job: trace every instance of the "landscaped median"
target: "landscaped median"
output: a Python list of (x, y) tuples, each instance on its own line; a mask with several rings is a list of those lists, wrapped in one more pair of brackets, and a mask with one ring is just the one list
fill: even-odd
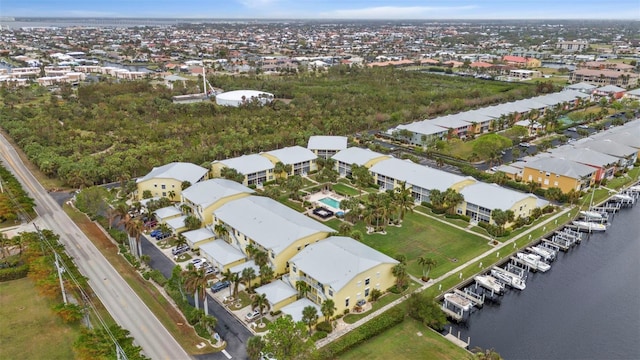
[[(182, 315), (160, 292), (153, 284), (143, 279), (138, 272), (133, 269), (126, 259), (118, 255), (117, 247), (104, 233), (101, 229), (84, 214), (65, 204), (63, 209), (100, 251), (160, 321), (182, 347), (190, 354), (204, 354), (219, 351), (211, 346), (203, 339), (197, 335), (195, 331), (187, 322)], [(205, 347), (199, 348), (195, 345), (206, 343)]]

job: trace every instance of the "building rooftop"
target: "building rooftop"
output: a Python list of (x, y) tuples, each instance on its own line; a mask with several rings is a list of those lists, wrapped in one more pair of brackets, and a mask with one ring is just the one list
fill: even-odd
[(235, 229), (241, 232), (264, 248), (273, 250), (276, 255), (284, 250), (295, 241), (319, 232), (333, 233), (334, 230), (270, 198), (257, 196), (250, 196), (232, 201), (222, 206), (214, 212), (214, 216)]
[(310, 150), (306, 148), (296, 145), (297, 146), (287, 147), (283, 148), (266, 152), (268, 154), (277, 158), (281, 162), (286, 165), (290, 165), (312, 160), (317, 159), (317, 155)]
[(464, 197), (464, 201), (492, 210), (496, 209), (507, 210), (511, 209), (516, 203), (527, 198), (536, 198), (536, 196), (532, 194), (522, 193), (514, 190), (503, 188), (496, 184), (490, 184), (479, 182), (466, 186), (459, 191)]
[(205, 253), (219, 264), (225, 266), (246, 258), (245, 254), (225, 241), (220, 239), (203, 244), (199, 247), (200, 251)]
[(403, 160), (392, 158), (378, 163), (371, 167), (370, 171), (388, 177), (401, 181), (406, 181), (408, 184), (420, 187), (424, 189), (431, 190), (436, 189), (440, 191), (445, 191), (453, 185), (469, 178), (467, 178), (440, 170), (414, 163), (408, 160)]
[[(339, 236), (333, 236), (307, 246), (290, 260), (290, 264), (295, 264), (299, 269), (324, 285), (329, 287), (338, 292), (356, 276), (374, 267), (385, 263), (397, 265), (398, 261), (351, 238)], [(331, 266), (327, 266), (327, 260), (331, 258)]]
[(334, 160), (345, 163), (350, 165), (355, 164), (362, 166), (368, 162), (374, 159), (381, 157), (388, 156), (368, 149), (366, 149), (355, 147), (351, 147), (340, 151), (331, 157)]
[(204, 228), (193, 230), (183, 232), (182, 234), (192, 245), (198, 242), (215, 238), (215, 234), (208, 229)]
[(246, 175), (268, 170), (274, 168), (274, 164), (263, 156), (256, 154), (252, 154), (248, 155), (243, 155), (239, 157), (228, 159), (218, 161), (228, 167), (236, 170), (241, 174)]
[(296, 301), (281, 308), (282, 313), (286, 314), (291, 316), (294, 322), (302, 321), (302, 313), (305, 308), (309, 306), (315, 307), (319, 316), (321, 314), (319, 306), (310, 300), (306, 298), (301, 299)]
[(137, 182), (140, 182), (152, 179), (162, 178), (173, 179), (177, 180), (181, 182), (188, 181), (193, 185), (208, 173), (208, 169), (199, 166), (191, 163), (179, 162), (173, 162), (159, 167), (154, 167), (148, 174), (141, 178), (137, 179)]
[(597, 170), (592, 167), (569, 160), (550, 157), (545, 157), (526, 162), (525, 167), (545, 172), (547, 172), (565, 176), (578, 179), (590, 175)]
[(297, 295), (298, 291), (281, 279), (277, 279), (277, 280), (257, 288), (255, 290), (256, 293), (265, 295), (272, 306), (284, 300)]
[(552, 157), (561, 158), (574, 161), (582, 164), (600, 167), (616, 164), (619, 160), (619, 158), (586, 148), (578, 149), (571, 146), (565, 146), (567, 145), (550, 150), (549, 152)]
[(182, 213), (179, 209), (174, 206), (169, 206), (159, 209), (157, 209), (154, 213), (156, 217), (156, 218), (160, 220), (179, 215), (183, 214)]
[(348, 137), (342, 136), (311, 136), (308, 141), (307, 148), (311, 150), (343, 150), (347, 148)]
[(254, 193), (255, 191), (245, 186), (234, 181), (220, 178), (206, 180), (198, 183), (197, 183), (182, 191), (182, 196), (195, 204), (202, 207), (203, 209), (226, 197), (243, 193), (250, 194)]

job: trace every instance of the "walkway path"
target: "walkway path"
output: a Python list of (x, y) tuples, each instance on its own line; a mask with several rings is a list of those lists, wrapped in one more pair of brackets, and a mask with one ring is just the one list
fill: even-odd
[(482, 237), (488, 240), (493, 240), (493, 238), (488, 235), (483, 234), (476, 232), (473, 231), (466, 227), (459, 226), (459, 225), (448, 222), (440, 218), (423, 212), (418, 210), (414, 209), (414, 213), (416, 213), (448, 225), (454, 227), (458, 229), (477, 236)]
[[(513, 243), (534, 231), (560, 218), (570, 211), (573, 207), (568, 207), (540, 223), (533, 226), (520, 234), (505, 242), (500, 244), (453, 269), (437, 278), (431, 280), (419, 288), (414, 292), (420, 292), (451, 276), (462, 272), (469, 265), (476, 262)], [(405, 301), (411, 294), (407, 294), (383, 307), (371, 313), (352, 324), (347, 324), (341, 321), (341, 326), (337, 326), (335, 330), (325, 338), (316, 342), (316, 347), (320, 348), (339, 338), (354, 329), (358, 327), (387, 310)], [(480, 235), (459, 226), (451, 224), (435, 217), (419, 212), (421, 214), (455, 227), (475, 234)]]

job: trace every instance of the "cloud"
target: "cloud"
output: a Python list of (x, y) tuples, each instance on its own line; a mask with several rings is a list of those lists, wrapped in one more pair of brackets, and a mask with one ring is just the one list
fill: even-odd
[(356, 19), (410, 19), (448, 16), (451, 17), (460, 17), (459, 12), (464, 12), (476, 9), (478, 6), (413, 6), (409, 7), (387, 6), (373, 7), (357, 9), (350, 9), (336, 10), (322, 13), (320, 17), (333, 18)]
[(278, 2), (280, 0), (237, 0), (239, 3), (245, 7), (250, 8), (258, 8), (268, 6)]

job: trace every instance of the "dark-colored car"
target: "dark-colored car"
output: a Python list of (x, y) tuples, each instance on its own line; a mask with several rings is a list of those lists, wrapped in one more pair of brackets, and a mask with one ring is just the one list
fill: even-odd
[(220, 281), (211, 286), (211, 291), (215, 293), (220, 291), (230, 286), (230, 282), (226, 281)]

